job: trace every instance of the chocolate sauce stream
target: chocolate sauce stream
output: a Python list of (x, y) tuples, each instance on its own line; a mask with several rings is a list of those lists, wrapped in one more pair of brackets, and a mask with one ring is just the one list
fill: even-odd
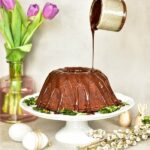
[(94, 55), (95, 57), (94, 53), (95, 55), (94, 46), (95, 48), (94, 40), (95, 34), (95, 30), (91, 30), (92, 32), (92, 71), (94, 68)]
[(101, 0), (93, 0), (91, 11), (90, 20), (91, 29), (92, 37), (92, 71), (94, 68), (94, 62), (95, 48), (94, 49), (95, 43), (95, 39), (94, 41), (95, 34), (95, 30), (97, 30), (97, 26), (99, 22), (101, 11)]

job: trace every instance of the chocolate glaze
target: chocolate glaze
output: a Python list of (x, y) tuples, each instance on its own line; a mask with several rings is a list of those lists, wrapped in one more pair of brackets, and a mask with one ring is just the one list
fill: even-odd
[(101, 0), (93, 0), (93, 1), (90, 14), (90, 21), (92, 36), (92, 68), (94, 68), (94, 51), (95, 53), (94, 46), (94, 42), (95, 30), (97, 30), (97, 26), (100, 18), (101, 10)]
[(60, 69), (53, 71), (49, 74), (44, 84), (37, 101), (37, 105), (42, 108), (43, 108), (59, 113), (59, 111), (63, 109), (67, 109), (76, 111), (81, 112), (92, 113), (97, 111), (102, 108), (107, 106), (116, 105), (120, 104), (120, 102), (116, 97), (113, 92), (110, 86), (109, 82), (107, 78), (103, 73), (98, 70), (88, 68), (76, 67), (71, 67), (73, 68), (68, 68)]
[(101, 7), (102, 3), (101, 0), (93, 0), (93, 1), (90, 14), (90, 19), (91, 29), (93, 33), (96, 29), (97, 31), (97, 26), (99, 22), (100, 18), (101, 11)]

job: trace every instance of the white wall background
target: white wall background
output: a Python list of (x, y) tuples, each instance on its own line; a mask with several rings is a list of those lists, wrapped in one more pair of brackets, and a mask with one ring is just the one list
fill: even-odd
[[(118, 33), (116, 33), (105, 31), (97, 31), (96, 35), (95, 62), (95, 67), (101, 70), (108, 76), (114, 91), (118, 91), (128, 95), (134, 98), (137, 104), (139, 102), (148, 103), (150, 108), (150, 0), (126, 0), (127, 5), (128, 9), (128, 16), (127, 21), (122, 31)], [(86, 66), (91, 67), (91, 35), (89, 23), (89, 13), (90, 7), (92, 0), (50, 0), (57, 4), (60, 9), (59, 15), (52, 21), (46, 21), (40, 29), (35, 35), (33, 41), (34, 46), (31, 53), (28, 56), (25, 62), (25, 74), (32, 76), (36, 82), (37, 91), (39, 91), (47, 75), (51, 70), (67, 66)], [(4, 50), (2, 37), (0, 37), (0, 76), (8, 75), (8, 66), (5, 61), (5, 54)], [(20, 0), (25, 9), (27, 9), (29, 4), (35, 2), (39, 4), (43, 7), (44, 3), (49, 0)]]

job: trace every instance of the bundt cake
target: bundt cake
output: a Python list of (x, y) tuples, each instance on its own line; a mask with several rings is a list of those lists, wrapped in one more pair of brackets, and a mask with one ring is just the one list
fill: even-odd
[(107, 78), (101, 71), (94, 69), (78, 67), (73, 67), (71, 68), (67, 67), (69, 68), (60, 69), (52, 71), (48, 76), (44, 84), (37, 101), (37, 105), (38, 107), (53, 111), (58, 114), (61, 110), (65, 109), (74, 111), (81, 112), (91, 113), (99, 111), (102, 108), (113, 105), (119, 105), (121, 102), (117, 99), (112, 90), (110, 86), (109, 82)]

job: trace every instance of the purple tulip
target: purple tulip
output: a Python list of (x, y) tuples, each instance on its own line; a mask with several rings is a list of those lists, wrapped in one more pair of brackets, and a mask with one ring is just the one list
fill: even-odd
[(50, 3), (46, 3), (43, 10), (43, 15), (45, 19), (50, 19), (50, 20), (54, 18), (57, 14), (59, 11), (59, 10), (55, 4)]
[(0, 7), (4, 7), (3, 6), (2, 0), (0, 0)]
[(39, 5), (35, 4), (31, 4), (33, 5), (30, 5), (27, 12), (27, 16), (29, 17), (36, 16), (38, 14), (39, 10)]
[(15, 6), (16, 3), (15, 0), (2, 0), (2, 2), (4, 6), (7, 10), (13, 10)]

